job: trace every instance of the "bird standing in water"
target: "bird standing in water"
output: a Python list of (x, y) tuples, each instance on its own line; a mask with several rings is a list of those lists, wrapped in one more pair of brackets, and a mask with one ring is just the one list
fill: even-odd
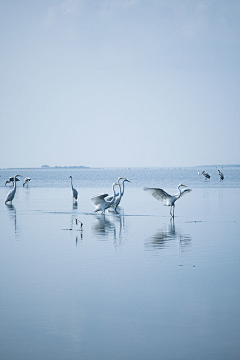
[(205, 179), (210, 179), (211, 176), (207, 173), (204, 171), (200, 174), (203, 175), (204, 175)]
[(16, 191), (16, 182), (17, 177), (21, 177), (21, 175), (15, 175), (14, 178), (14, 183), (13, 188), (7, 195), (5, 201), (5, 205), (7, 202), (11, 202), (11, 204), (13, 199), (14, 199)]
[(225, 179), (224, 178), (224, 177), (223, 173), (219, 170), (218, 171), (220, 179), (221, 180)]
[(69, 177), (71, 180), (71, 184), (72, 192), (73, 200), (76, 200), (77, 202), (78, 196), (78, 191), (74, 188), (73, 187), (72, 180), (72, 176), (69, 176)]
[(28, 187), (28, 183), (29, 183), (31, 179), (28, 177), (27, 176), (24, 180), (23, 187), (27, 184)]
[[(7, 183), (13, 182), (11, 183), (14, 183), (14, 177), (9, 177), (9, 179), (5, 182), (5, 186)], [(16, 181), (20, 181), (17, 177), (16, 180)]]
[[(147, 192), (155, 198), (160, 201), (162, 201), (166, 200), (165, 206), (170, 206), (170, 214), (174, 219), (174, 214), (175, 202), (183, 195), (192, 191), (191, 189), (185, 189), (181, 190), (180, 188), (182, 187), (186, 187), (186, 185), (180, 184), (179, 184), (177, 188), (179, 192), (179, 193), (175, 195), (171, 195), (166, 192), (162, 189), (156, 188), (146, 188), (146, 186), (143, 190)], [(173, 213), (172, 211), (173, 209)]]
[[(102, 211), (102, 214), (106, 215), (105, 214), (105, 210), (111, 207), (114, 203), (116, 196), (115, 187), (116, 185), (120, 186), (120, 184), (118, 183), (113, 183), (112, 188), (113, 192), (113, 196), (112, 196), (110, 201), (107, 200), (108, 194), (103, 194), (95, 196), (91, 198), (91, 201), (95, 207), (94, 213), (95, 212)], [(120, 190), (121, 192), (121, 189)]]

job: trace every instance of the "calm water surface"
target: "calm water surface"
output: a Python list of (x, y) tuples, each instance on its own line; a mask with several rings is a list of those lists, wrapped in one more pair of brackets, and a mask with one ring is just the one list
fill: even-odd
[[(240, 248), (239, 223), (240, 171), (234, 167), (224, 169), (225, 181), (219, 181), (217, 171), (215, 167), (206, 170), (213, 176), (209, 182), (197, 174), (202, 168), (172, 169), (108, 169), (68, 170), (1, 170), (0, 203), (1, 250), (0, 255), (0, 320), (0, 360), (44, 359), (55, 360), (96, 359), (139, 360), (152, 359), (181, 360), (196, 359), (240, 359), (240, 309), (239, 304)], [(126, 185), (119, 213), (107, 212), (105, 216), (94, 214), (90, 199), (93, 195), (104, 192), (111, 192), (111, 184), (120, 176), (127, 176), (133, 182)], [(180, 181), (194, 190), (177, 202), (174, 221), (170, 219), (169, 209), (141, 190), (143, 186), (161, 187), (172, 193), (176, 193), (176, 187)], [(12, 206), (4, 205), (4, 199), (11, 186), (3, 186), (6, 179), (18, 172), (32, 179), (28, 188), (23, 188), (20, 181)], [(73, 183), (79, 192), (79, 204), (72, 204), (69, 175), (73, 175)], [(83, 222), (83, 231), (75, 222), (76, 218)]]

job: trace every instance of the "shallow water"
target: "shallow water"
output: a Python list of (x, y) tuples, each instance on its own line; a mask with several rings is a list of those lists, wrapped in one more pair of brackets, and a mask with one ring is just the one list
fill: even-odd
[[(184, 179), (184, 169), (126, 169), (127, 177), (135, 182), (126, 185), (119, 214), (107, 212), (105, 216), (94, 214), (90, 199), (93, 195), (111, 190), (111, 184), (119, 176), (124, 176), (122, 169), (81, 170), (72, 172), (74, 186), (80, 191), (78, 204), (72, 203), (68, 170), (32, 170), (38, 179), (21, 170), (21, 174), (32, 178), (28, 188), (23, 188), (19, 183), (12, 207), (4, 204), (5, 195), (12, 187), (0, 186), (0, 216), (1, 238), (0, 264), (1, 272), (0, 316), (1, 320), (0, 359), (55, 359), (61, 360), (90, 359), (170, 359), (239, 359), (240, 353), (239, 335), (240, 331), (239, 283), (240, 265), (239, 217), (238, 213), (240, 193), (238, 169), (231, 168), (225, 171), (226, 179), (221, 183), (214, 172), (211, 181), (206, 181), (197, 174), (198, 169), (188, 168)], [(169, 209), (141, 190), (143, 186), (160, 186), (170, 192), (176, 192), (176, 185), (180, 182), (185, 183), (194, 190), (179, 200), (176, 205), (174, 221), (170, 219)], [(0, 174), (4, 180), (15, 172), (4, 170)], [(75, 222), (76, 218), (83, 222), (82, 232)]]

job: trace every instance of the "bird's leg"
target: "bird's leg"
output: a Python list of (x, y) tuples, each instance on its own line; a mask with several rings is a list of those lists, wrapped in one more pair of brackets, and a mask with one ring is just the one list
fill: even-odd
[(171, 205), (170, 210), (170, 214), (172, 217), (172, 211), (171, 213), (172, 207)]
[(174, 210), (175, 206), (173, 206), (173, 216), (172, 216), (174, 220)]

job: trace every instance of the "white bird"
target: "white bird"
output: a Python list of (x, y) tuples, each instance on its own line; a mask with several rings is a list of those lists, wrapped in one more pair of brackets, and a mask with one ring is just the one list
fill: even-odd
[(210, 179), (211, 176), (207, 173), (204, 171), (200, 174), (205, 176), (205, 179)]
[[(170, 214), (174, 219), (174, 214), (175, 202), (183, 195), (192, 191), (191, 189), (186, 189), (182, 190), (179, 188), (183, 187), (187, 187), (185, 186), (187, 185), (179, 184), (177, 188), (179, 192), (178, 194), (174, 195), (169, 195), (168, 193), (161, 189), (157, 188), (146, 188), (146, 186), (143, 190), (147, 192), (151, 195), (158, 200), (162, 201), (166, 200), (166, 203), (163, 205), (166, 206), (170, 206)], [(171, 211), (173, 208), (173, 214)]]
[[(116, 185), (120, 186), (120, 184), (118, 183), (113, 183), (112, 187), (113, 193), (112, 200), (108, 201), (106, 198), (108, 197), (108, 194), (103, 194), (95, 196), (91, 198), (91, 201), (95, 207), (94, 213), (95, 212), (102, 211), (102, 214), (105, 214), (105, 210), (111, 207), (114, 203), (116, 195), (115, 191), (115, 187)], [(121, 189), (120, 190), (121, 192)]]
[[(11, 183), (14, 183), (14, 177), (9, 177), (9, 179), (5, 182), (5, 186), (7, 183), (13, 182)], [(20, 181), (20, 179), (16, 178), (16, 181)]]
[(21, 177), (21, 175), (15, 175), (14, 178), (14, 184), (13, 188), (7, 195), (5, 201), (5, 205), (7, 202), (11, 202), (11, 204), (13, 199), (14, 199), (16, 191), (16, 185), (17, 177)]
[(223, 173), (219, 170), (218, 171), (220, 179), (221, 180), (225, 179), (224, 178), (224, 177)]
[(71, 178), (71, 183), (72, 191), (73, 201), (74, 199), (77, 200), (78, 198), (78, 191), (74, 188), (73, 187), (72, 180), (72, 176), (69, 176), (70, 180)]
[[(118, 178), (118, 182), (120, 185), (120, 192), (119, 194), (116, 194), (116, 197), (113, 205), (112, 206), (115, 210), (115, 212), (117, 208), (121, 201), (121, 199), (124, 194), (124, 183), (125, 181), (130, 182), (132, 182), (125, 178), (120, 178), (122, 177)], [(122, 184), (121, 184), (120, 183), (120, 180), (123, 180)], [(112, 200), (111, 198), (113, 197), (109, 197), (108, 200)], [(122, 185), (122, 189), (121, 186)]]
[(27, 176), (24, 180), (23, 187), (24, 187), (26, 183), (28, 187), (28, 183), (29, 183), (31, 179), (28, 177)]

